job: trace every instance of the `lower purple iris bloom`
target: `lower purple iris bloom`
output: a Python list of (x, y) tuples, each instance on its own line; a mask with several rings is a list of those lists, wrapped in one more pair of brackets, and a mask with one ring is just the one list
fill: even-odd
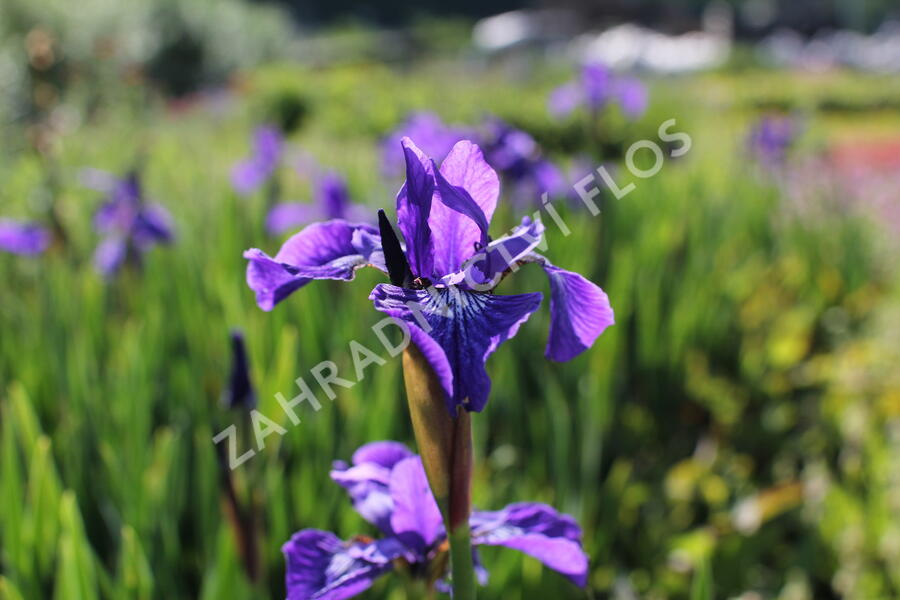
[(631, 119), (639, 118), (645, 112), (648, 103), (647, 88), (636, 78), (615, 76), (608, 67), (599, 63), (593, 63), (583, 66), (580, 78), (557, 88), (552, 92), (549, 101), (549, 108), (552, 114), (559, 117), (565, 117), (578, 108), (583, 106), (595, 114), (613, 102), (618, 104), (624, 114)]
[(114, 276), (127, 260), (139, 261), (142, 254), (154, 245), (171, 241), (173, 235), (170, 215), (161, 205), (145, 203), (139, 179), (134, 172), (121, 179), (96, 171), (90, 171), (85, 183), (96, 189), (107, 193), (107, 199), (96, 212), (94, 218), (95, 229), (105, 237), (95, 250), (94, 263), (98, 270), (106, 276)]
[[(287, 565), (286, 582), (289, 600), (341, 600), (357, 595), (370, 587), (377, 578), (398, 566), (406, 566), (413, 575), (425, 576), (430, 571), (429, 566), (447, 551), (447, 535), (438, 506), (429, 488), (421, 459), (398, 442), (383, 441), (367, 444), (357, 450), (350, 465), (337, 461), (331, 475), (332, 479), (346, 489), (358, 513), (379, 529), (385, 537), (375, 540), (359, 537), (344, 542), (331, 532), (309, 529), (296, 533), (283, 547)], [(581, 529), (572, 517), (559, 513), (549, 506), (536, 503), (517, 503), (495, 512), (474, 511), (469, 520), (473, 545), (506, 546), (532, 556), (581, 586), (586, 584), (588, 558), (581, 547)], [(475, 555), (476, 567), (482, 584), (486, 583), (486, 573)]]
[(50, 233), (40, 225), (10, 220), (0, 220), (0, 250), (16, 254), (27, 255), (39, 254), (45, 251), (50, 241)]
[(353, 221), (368, 221), (371, 217), (371, 211), (359, 205), (352, 203), (346, 181), (339, 175), (335, 173), (325, 173), (317, 183), (317, 188), (313, 203), (283, 203), (275, 205), (267, 216), (266, 227), (271, 234), (278, 235), (286, 231), (311, 222), (326, 219), (345, 219)]
[(267, 182), (274, 173), (279, 165), (283, 156), (284, 141), (280, 131), (274, 126), (262, 126), (255, 130), (253, 140), (253, 147), (251, 156), (235, 165), (231, 174), (232, 185), (239, 194), (246, 195), (250, 194)]
[(248, 260), (247, 281), (262, 309), (269, 310), (297, 289), (316, 279), (352, 280), (358, 267), (373, 266), (390, 274), (391, 284), (378, 284), (369, 296), (378, 310), (405, 324), (412, 339), (429, 363), (445, 391), (448, 408), (454, 415), (460, 405), (471, 411), (483, 410), (492, 386), (484, 366), (487, 358), (505, 341), (511, 338), (542, 302), (542, 294), (498, 295), (492, 292), (502, 279), (525, 263), (539, 263), (549, 280), (551, 293), (551, 324), (546, 356), (555, 361), (568, 361), (587, 349), (605, 329), (615, 321), (606, 293), (581, 275), (556, 266), (535, 251), (543, 242), (544, 225), (527, 217), (510, 234), (492, 241), (487, 233), (499, 194), (498, 175), (485, 161), (478, 146), (466, 140), (456, 144), (439, 168), (406, 137), (402, 143), (407, 165), (407, 179), (397, 196), (397, 217), (406, 246), (403, 250), (383, 212), (380, 228), (338, 220), (312, 224), (287, 240), (274, 258), (255, 248), (244, 252)]

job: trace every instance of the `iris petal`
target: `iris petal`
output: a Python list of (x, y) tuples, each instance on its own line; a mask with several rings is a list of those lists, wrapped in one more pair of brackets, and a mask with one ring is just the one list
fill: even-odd
[[(484, 242), (488, 225), (493, 215), (499, 194), (499, 180), (495, 171), (487, 164), (479, 147), (468, 140), (462, 140), (455, 145), (440, 167), (436, 200), (432, 205), (429, 222), (434, 242), (434, 272), (440, 277), (457, 271), (466, 259), (474, 254), (476, 242)], [(441, 180), (453, 188), (454, 200), (447, 200), (452, 203), (457, 202), (452, 209), (444, 200), (440, 188)], [(455, 192), (458, 187), (467, 195), (461, 201)], [(477, 206), (478, 212), (470, 205), (469, 199)], [(470, 214), (465, 214), (459, 210), (468, 210)]]
[(545, 355), (551, 360), (562, 362), (570, 360), (591, 346), (599, 335), (608, 327), (615, 323), (614, 314), (607, 295), (602, 289), (579, 274), (556, 267), (544, 259), (543, 268), (549, 280), (551, 289), (551, 320), (549, 337)]
[(500, 511), (488, 512), (474, 511), (470, 520), (474, 545), (497, 545), (513, 548), (536, 558), (549, 567), (561, 573), (580, 586), (585, 586), (588, 566), (588, 558), (581, 547), (581, 530), (572, 517), (559, 513), (551, 507), (536, 503), (521, 503), (508, 506)]
[(352, 280), (357, 269), (367, 265), (386, 271), (376, 229), (367, 225), (351, 224), (340, 219), (308, 226), (287, 240), (274, 258), (257, 249), (250, 249), (243, 254), (249, 262), (247, 270), (247, 282), (250, 288), (256, 292), (257, 304), (264, 310), (270, 310), (291, 293), (315, 279)]
[(406, 289), (387, 284), (379, 284), (370, 296), (377, 310), (408, 323), (412, 340), (420, 349), (435, 371), (447, 395), (448, 408), (453, 415), (458, 405), (472, 411), (482, 411), (490, 392), (491, 383), (485, 368), (485, 360), (501, 343), (515, 334), (519, 327), (540, 305), (542, 295), (538, 293), (504, 296), (470, 292), (456, 287), (419, 290)]
[(438, 538), (444, 535), (443, 521), (439, 508), (431, 491), (421, 459), (417, 455), (402, 460), (392, 467), (390, 482), (390, 492), (393, 503), (393, 512), (391, 516), (391, 526), (396, 536), (408, 547), (425, 554)]
[(391, 569), (391, 560), (401, 555), (402, 547), (391, 540), (383, 540), (369, 544), (354, 543), (346, 544), (330, 532), (315, 530), (304, 530), (295, 534), (282, 548), (287, 564), (286, 581), (288, 600), (343, 600), (359, 594), (370, 587), (375, 579)]
[(424, 155), (409, 138), (403, 138), (401, 142), (406, 162), (406, 181), (397, 195), (396, 206), (398, 222), (406, 243), (406, 255), (412, 271), (418, 277), (431, 278), (433, 274), (434, 256), (434, 244), (429, 222), (435, 185), (431, 165)]

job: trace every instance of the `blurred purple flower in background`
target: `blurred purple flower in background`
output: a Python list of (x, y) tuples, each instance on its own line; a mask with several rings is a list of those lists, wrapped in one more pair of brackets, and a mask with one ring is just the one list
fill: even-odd
[(16, 254), (27, 255), (39, 254), (45, 251), (49, 244), (51, 235), (48, 230), (35, 223), (29, 223), (5, 219), (1, 219), (0, 224), (0, 250)]
[(94, 227), (104, 238), (95, 250), (94, 263), (99, 272), (108, 277), (115, 275), (126, 260), (140, 261), (141, 255), (155, 244), (171, 242), (173, 235), (173, 228), (170, 215), (162, 206), (145, 202), (138, 176), (134, 171), (121, 179), (98, 170), (88, 169), (82, 174), (82, 181), (87, 186), (107, 194), (107, 199), (96, 212), (94, 218)]
[(282, 135), (276, 127), (270, 126), (261, 126), (254, 130), (252, 152), (251, 156), (235, 165), (231, 174), (232, 185), (239, 194), (246, 195), (251, 194), (270, 179), (279, 165), (283, 156), (284, 142)]
[(607, 297), (601, 289), (577, 273), (558, 268), (534, 250), (543, 243), (543, 225), (526, 217), (510, 234), (492, 242), (487, 231), (498, 200), (500, 186), (497, 174), (485, 161), (479, 147), (466, 139), (455, 145), (439, 168), (408, 139), (402, 141), (408, 178), (396, 197), (398, 224), (407, 245), (404, 250), (386, 216), (380, 211), (379, 229), (335, 220), (311, 225), (287, 240), (274, 258), (255, 248), (243, 254), (248, 261), (247, 281), (262, 309), (268, 310), (313, 279), (352, 280), (357, 269), (369, 265), (389, 273), (391, 284), (378, 284), (369, 296), (377, 310), (407, 323), (411, 338), (437, 375), (452, 415), (460, 405), (473, 412), (484, 409), (492, 385), (485, 369), (485, 360), (505, 341), (513, 337), (542, 301), (541, 293), (502, 296), (491, 293), (501, 280), (524, 263), (540, 263), (549, 280), (551, 292), (551, 324), (546, 356), (555, 361), (568, 361), (587, 349), (615, 319)]
[[(283, 547), (287, 565), (286, 580), (289, 600), (341, 600), (360, 594), (371, 586), (376, 579), (403, 563), (417, 577), (444, 577), (444, 572), (432, 572), (447, 552), (447, 535), (438, 506), (430, 490), (421, 459), (399, 442), (384, 441), (367, 444), (355, 451), (351, 465), (338, 461), (330, 477), (347, 491), (358, 513), (381, 531), (385, 537), (375, 540), (359, 536), (345, 542), (330, 532), (312, 529), (299, 530)], [(473, 544), (513, 548), (537, 559), (582, 587), (586, 584), (588, 561), (581, 544), (581, 529), (573, 518), (540, 503), (516, 503), (496, 512), (473, 511), (469, 521)], [(473, 549), (476, 567), (482, 586), (486, 583), (487, 575)]]
[(591, 63), (582, 67), (580, 78), (556, 88), (550, 95), (548, 107), (552, 115), (559, 117), (566, 117), (579, 107), (583, 107), (593, 114), (598, 113), (613, 102), (617, 103), (625, 115), (631, 119), (637, 119), (645, 112), (648, 103), (647, 88), (636, 78), (616, 76), (608, 67), (600, 63)]
[(786, 162), (788, 154), (798, 135), (798, 128), (796, 123), (793, 119), (783, 116), (763, 116), (751, 128), (747, 138), (747, 147), (752, 156), (761, 164), (768, 167), (777, 167), (782, 165)]
[(421, 149), (430, 156), (443, 156), (447, 154), (456, 142), (472, 137), (472, 132), (466, 128), (448, 125), (443, 122), (438, 115), (430, 112), (416, 112), (409, 115), (405, 121), (382, 142), (382, 164), (383, 172), (387, 175), (399, 175), (403, 173), (405, 159), (401, 146), (401, 140), (405, 137), (415, 140)]
[(500, 173), (506, 183), (513, 187), (511, 198), (519, 204), (529, 203), (539, 206), (542, 193), (547, 193), (551, 198), (564, 194), (568, 186), (565, 177), (559, 169), (549, 161), (542, 157), (538, 144), (527, 132), (516, 129), (498, 118), (492, 118), (487, 121), (482, 139), (482, 146), (486, 161)]
[(361, 205), (352, 203), (347, 184), (343, 177), (335, 173), (326, 173), (319, 178), (312, 203), (283, 203), (275, 205), (267, 215), (266, 226), (271, 234), (278, 235), (288, 230), (317, 220), (340, 219), (356, 222), (371, 221), (372, 211)]

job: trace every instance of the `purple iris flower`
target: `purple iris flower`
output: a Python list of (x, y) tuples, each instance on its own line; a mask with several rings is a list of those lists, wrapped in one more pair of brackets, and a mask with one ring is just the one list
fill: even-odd
[(494, 118), (488, 121), (483, 139), (484, 154), (487, 162), (499, 172), (505, 182), (514, 187), (513, 198), (537, 204), (542, 195), (546, 193), (552, 197), (562, 195), (567, 188), (566, 181), (561, 171), (549, 161), (542, 157), (537, 142), (527, 132), (516, 129), (499, 119)]
[(266, 225), (269, 232), (274, 235), (278, 235), (286, 231), (311, 222), (326, 219), (344, 219), (352, 221), (367, 221), (370, 217), (370, 210), (351, 202), (346, 180), (336, 173), (325, 173), (317, 183), (317, 188), (313, 203), (284, 203), (278, 204), (272, 208), (267, 217)]
[(232, 185), (239, 194), (249, 195), (269, 180), (281, 162), (284, 144), (282, 135), (277, 128), (270, 126), (262, 126), (255, 130), (253, 138), (253, 148), (251, 156), (235, 165), (231, 174)]
[(774, 167), (782, 165), (786, 162), (788, 153), (795, 140), (798, 133), (797, 128), (793, 120), (787, 117), (765, 116), (753, 125), (748, 136), (747, 145), (750, 152), (763, 166)]
[(403, 248), (384, 212), (379, 213), (379, 228), (337, 220), (310, 225), (286, 241), (274, 259), (258, 249), (249, 249), (244, 255), (248, 260), (247, 281), (262, 309), (267, 310), (313, 279), (352, 280), (357, 268), (371, 265), (389, 274), (391, 283), (377, 285), (370, 295), (376, 309), (406, 324), (412, 339), (427, 360), (440, 381), (452, 414), (460, 405), (471, 411), (481, 411), (487, 402), (491, 385), (484, 362), (505, 341), (511, 338), (541, 303), (542, 294), (502, 295), (491, 293), (504, 277), (524, 263), (539, 263), (549, 279), (551, 292), (551, 324), (546, 356), (554, 361), (566, 361), (586, 350), (615, 319), (606, 294), (597, 286), (576, 273), (559, 268), (534, 250), (543, 244), (544, 225), (527, 217), (510, 233), (492, 242), (487, 233), (499, 194), (498, 174), (486, 163), (479, 147), (466, 139), (455, 145), (439, 168), (406, 137), (401, 143), (406, 158), (407, 180), (398, 193), (396, 203), (399, 226), (406, 244)]
[(617, 103), (625, 115), (631, 119), (639, 118), (647, 108), (648, 98), (645, 86), (637, 79), (617, 76), (605, 65), (598, 63), (586, 64), (582, 69), (580, 78), (557, 88), (551, 93), (548, 104), (551, 114), (558, 117), (565, 117), (582, 106), (592, 113), (597, 113), (613, 102)]
[(154, 245), (171, 241), (173, 235), (170, 215), (161, 205), (144, 202), (140, 181), (136, 173), (131, 173), (121, 180), (93, 169), (85, 173), (84, 184), (107, 193), (107, 199), (96, 212), (94, 218), (94, 227), (104, 238), (95, 250), (94, 261), (96, 268), (106, 276), (113, 276), (127, 260), (139, 261), (142, 254)]
[[(329, 532), (309, 528), (296, 533), (283, 547), (287, 565), (286, 582), (289, 600), (342, 600), (359, 594), (371, 586), (376, 579), (400, 564), (405, 564), (413, 575), (426, 576), (431, 563), (447, 550), (447, 536), (438, 506), (430, 490), (420, 458), (398, 442), (384, 441), (367, 444), (357, 450), (350, 465), (337, 461), (331, 475), (332, 479), (346, 489), (357, 511), (384, 534), (379, 540), (357, 537), (345, 542)], [(516, 503), (498, 511), (474, 511), (469, 520), (473, 545), (504, 546), (518, 550), (539, 560), (581, 586), (586, 584), (588, 558), (581, 547), (581, 529), (572, 517), (559, 513), (549, 506), (536, 503)], [(480, 582), (486, 583), (486, 574), (475, 554)]]
[(234, 329), (231, 333), (232, 361), (229, 385), (223, 396), (223, 404), (230, 409), (243, 409), (249, 411), (256, 407), (257, 400), (250, 373), (246, 348), (242, 332)]
[(50, 236), (49, 231), (37, 224), (8, 220), (0, 220), (0, 250), (16, 254), (27, 255), (39, 254), (45, 251), (49, 244)]
[(432, 156), (445, 156), (457, 142), (472, 136), (471, 132), (464, 128), (445, 124), (438, 115), (430, 112), (417, 112), (411, 114), (393, 133), (386, 138), (382, 144), (382, 170), (387, 175), (400, 175), (403, 171), (405, 158), (401, 148), (401, 139), (406, 138), (414, 139), (423, 151)]

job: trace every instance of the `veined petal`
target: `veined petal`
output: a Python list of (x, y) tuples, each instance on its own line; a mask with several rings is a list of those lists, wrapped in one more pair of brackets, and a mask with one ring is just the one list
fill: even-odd
[(540, 293), (505, 296), (471, 292), (455, 287), (420, 290), (407, 289), (387, 284), (379, 284), (370, 296), (377, 310), (408, 323), (411, 337), (436, 372), (447, 394), (448, 408), (454, 415), (457, 406), (462, 406), (471, 411), (481, 411), (488, 400), (491, 383), (485, 368), (485, 361), (497, 346), (514, 335), (518, 328), (539, 307), (542, 297)]
[(536, 558), (549, 567), (561, 573), (580, 586), (585, 586), (588, 567), (588, 559), (581, 546), (581, 530), (572, 517), (559, 513), (549, 506), (535, 503), (521, 503), (508, 506), (500, 511), (488, 512), (474, 511), (470, 520), (473, 545), (498, 545), (516, 549)]
[(429, 486), (425, 471), (420, 457), (414, 456), (402, 460), (394, 466), (391, 472), (390, 487), (390, 494), (393, 501), (393, 512), (391, 516), (391, 525), (394, 533), (406, 546), (424, 554), (438, 538), (445, 535), (441, 513)]
[(455, 145), (435, 175), (438, 190), (430, 212), (429, 221), (434, 241), (434, 271), (437, 276), (443, 276), (457, 271), (466, 259), (474, 254), (476, 242), (486, 243), (488, 226), (495, 210), (499, 193), (499, 180), (495, 171), (487, 164), (479, 147), (468, 140), (462, 140)]
[(343, 600), (359, 594), (370, 587), (376, 578), (391, 569), (391, 560), (400, 556), (402, 548), (399, 544), (387, 544), (382, 541), (368, 544), (358, 543), (345, 543), (330, 532), (309, 529), (298, 532), (282, 547), (286, 560), (286, 583), (288, 600)]
[(433, 274), (434, 256), (434, 244), (429, 222), (435, 185), (432, 165), (418, 147), (408, 138), (404, 137), (401, 142), (406, 163), (406, 179), (397, 196), (396, 205), (398, 224), (403, 234), (406, 244), (406, 255), (412, 272), (418, 277), (431, 278)]
[(247, 282), (250, 288), (256, 292), (257, 304), (264, 310), (269, 310), (295, 290), (315, 279), (352, 280), (357, 269), (367, 265), (386, 271), (376, 230), (369, 225), (351, 224), (340, 219), (311, 225), (288, 239), (273, 259), (259, 249), (250, 249), (243, 254), (249, 261), (247, 272)]
[(551, 289), (551, 320), (549, 338), (545, 353), (546, 357), (555, 361), (562, 362), (570, 360), (591, 346), (599, 335), (608, 327), (615, 323), (614, 314), (607, 295), (602, 289), (579, 274), (556, 267), (541, 256), (540, 261), (549, 280)]

